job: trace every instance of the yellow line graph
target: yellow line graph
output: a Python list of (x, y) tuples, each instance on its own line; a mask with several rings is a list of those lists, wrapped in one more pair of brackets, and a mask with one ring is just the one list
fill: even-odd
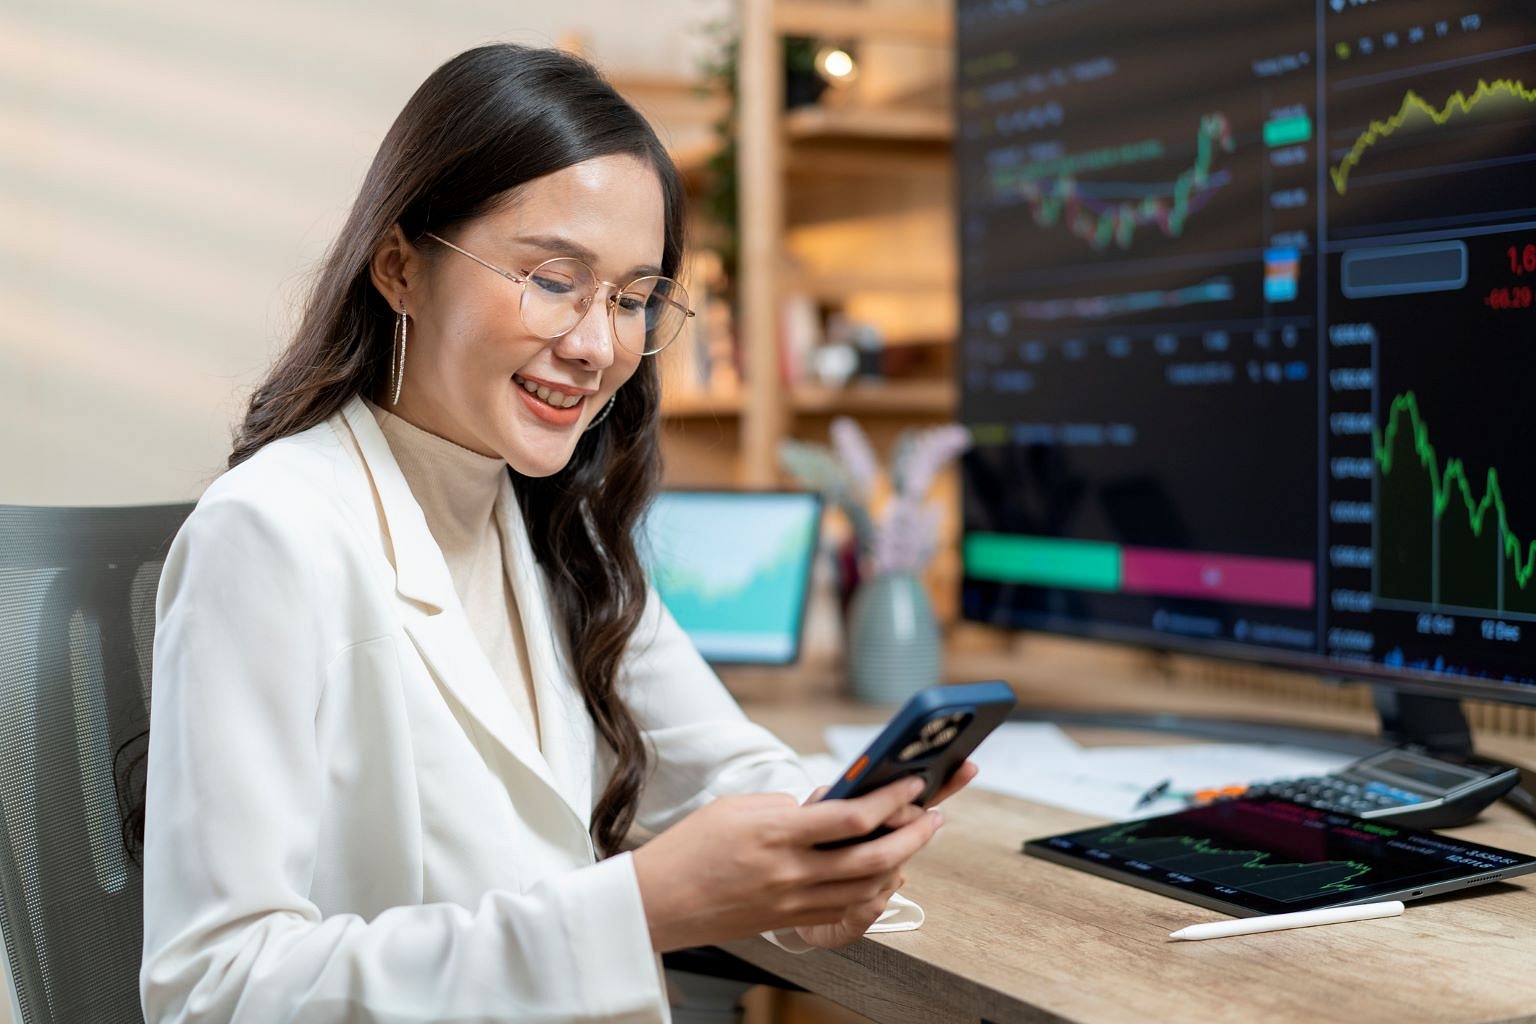
[(1468, 114), (1483, 100), (1503, 96), (1511, 97), (1529, 103), (1536, 103), (1536, 89), (1527, 89), (1522, 81), (1514, 79), (1497, 79), (1491, 82), (1480, 79), (1470, 97), (1459, 89), (1438, 109), (1412, 90), (1405, 92), (1399, 111), (1384, 121), (1373, 120), (1357, 138), (1350, 150), (1329, 173), (1336, 191), (1343, 196), (1346, 192), (1350, 171), (1358, 165), (1368, 149), (1401, 128), (1417, 113), (1428, 117), (1435, 126), (1445, 125), (1456, 113)]

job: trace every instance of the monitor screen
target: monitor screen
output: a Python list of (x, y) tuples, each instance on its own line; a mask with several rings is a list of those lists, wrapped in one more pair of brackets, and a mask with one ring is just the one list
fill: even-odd
[(1092, 634), (1385, 679), (1436, 692), (1536, 701), (1536, 467), (1517, 428), (1536, 369), (1536, 18), (1523, 0), (1451, 3), (1446, 0), (958, 0), (956, 72), (958, 223), (962, 278), (961, 414), (977, 441), (964, 466), (963, 614), (978, 621)]
[(796, 661), (821, 517), (821, 502), (816, 494), (787, 492), (668, 491), (659, 495), (643, 522), (640, 550), (653, 583), (667, 607), (704, 657), (714, 663), (788, 664)]

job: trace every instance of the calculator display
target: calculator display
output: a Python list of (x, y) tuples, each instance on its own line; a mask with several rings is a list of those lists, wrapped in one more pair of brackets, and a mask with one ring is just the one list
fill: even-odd
[(1447, 791), (1479, 779), (1479, 774), (1459, 770), (1451, 766), (1432, 764), (1422, 760), (1390, 756), (1382, 759), (1373, 759), (1368, 767), (1370, 771), (1388, 773), (1438, 791)]

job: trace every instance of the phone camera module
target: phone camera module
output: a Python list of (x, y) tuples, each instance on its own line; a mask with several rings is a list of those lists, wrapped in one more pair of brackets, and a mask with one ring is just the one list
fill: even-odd
[(969, 712), (955, 712), (950, 714), (939, 716), (926, 722), (919, 728), (917, 738), (903, 746), (897, 756), (899, 762), (908, 762), (944, 749), (957, 737), (974, 715)]

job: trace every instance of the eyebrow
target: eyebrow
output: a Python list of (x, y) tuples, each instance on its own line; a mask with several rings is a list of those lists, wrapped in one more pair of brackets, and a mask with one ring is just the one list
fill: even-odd
[[(535, 235), (533, 236), (517, 236), (512, 240), (519, 244), (537, 248), (562, 256), (573, 257), (591, 265), (598, 264), (598, 258), (590, 249), (573, 240), (556, 235)], [(659, 276), (663, 273), (660, 268), (649, 264), (641, 264), (630, 269), (626, 276), (631, 280), (647, 276)]]

